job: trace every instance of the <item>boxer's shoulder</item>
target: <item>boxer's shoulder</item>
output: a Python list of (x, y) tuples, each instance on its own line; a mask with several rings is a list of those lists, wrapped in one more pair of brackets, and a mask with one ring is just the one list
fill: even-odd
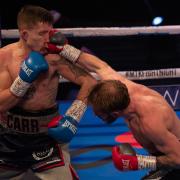
[(3, 49), (1, 50), (0, 51), (0, 68), (2, 69), (7, 68), (9, 63), (9, 59), (11, 59), (12, 55), (11, 57), (11, 53), (7, 53), (9, 52)]
[(0, 48), (0, 52), (6, 53), (7, 52), (11, 52), (9, 51), (13, 52), (13, 50), (17, 50), (18, 46), (18, 43), (16, 42), (14, 43), (8, 44)]
[(8, 64), (13, 58), (15, 52), (17, 52), (17, 48), (15, 44), (17, 43), (13, 43), (8, 45), (7, 45), (1, 48), (0, 49), (0, 61), (1, 65), (6, 64)]

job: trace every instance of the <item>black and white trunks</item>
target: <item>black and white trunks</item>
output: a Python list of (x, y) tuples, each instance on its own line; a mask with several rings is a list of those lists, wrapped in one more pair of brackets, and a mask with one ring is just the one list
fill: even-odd
[(40, 111), (29, 111), (16, 107), (10, 110), (4, 115), (0, 117), (0, 166), (11, 168), (18, 168), (25, 169), (30, 168), (34, 171), (39, 171), (58, 166), (64, 165), (64, 162), (61, 150), (59, 146), (52, 138), (48, 136), (47, 125), (53, 117), (55, 117), (59, 114), (57, 106), (51, 108)]

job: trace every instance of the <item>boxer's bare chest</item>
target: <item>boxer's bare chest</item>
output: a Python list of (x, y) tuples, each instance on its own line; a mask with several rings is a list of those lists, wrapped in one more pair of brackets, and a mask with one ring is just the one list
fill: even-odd
[(149, 140), (146, 136), (146, 134), (144, 134), (141, 123), (141, 121), (138, 116), (134, 115), (132, 116), (127, 119), (126, 118), (126, 122), (132, 133), (135, 139), (145, 148), (151, 152), (157, 151), (156, 150), (156, 149), (151, 141), (149, 141)]
[[(59, 76), (58, 74), (55, 66), (48, 63), (49, 64), (49, 68), (48, 72), (40, 74), (37, 80), (34, 81), (30, 87), (20, 103), (20, 106), (27, 109), (35, 109), (33, 110), (44, 108), (48, 108), (55, 104), (55, 102), (58, 86), (59, 80)], [(15, 53), (12, 58), (11, 61), (12, 62), (8, 64), (8, 69), (13, 82), (15, 80), (19, 73), (21, 65), (23, 61), (26, 57)]]

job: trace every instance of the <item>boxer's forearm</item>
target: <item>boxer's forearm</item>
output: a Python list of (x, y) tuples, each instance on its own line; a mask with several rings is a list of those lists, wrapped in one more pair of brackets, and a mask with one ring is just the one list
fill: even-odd
[(86, 53), (81, 53), (77, 62), (82, 67), (86, 68), (87, 70), (91, 72), (95, 72), (100, 78), (102, 80), (112, 79), (117, 80), (125, 81), (124, 77), (120, 75), (111, 67), (108, 64), (97, 57)]
[(94, 85), (96, 84), (96, 81), (92, 81), (94, 82), (87, 82), (82, 84), (77, 96), (76, 99), (83, 101), (86, 105), (87, 103), (87, 98), (91, 89), (93, 86)]
[(0, 112), (2, 112), (6, 111), (14, 106), (19, 102), (20, 98), (17, 97), (12, 94), (9, 89), (7, 89), (0, 92)]
[(177, 156), (173, 158), (174, 157), (170, 157), (163, 155), (161, 156), (157, 156), (157, 167), (160, 168), (174, 168), (172, 169), (176, 168), (179, 169), (180, 168), (180, 164)]
[(82, 52), (78, 59), (77, 63), (88, 70), (89, 71), (97, 73), (100, 70), (104, 69), (108, 67), (108, 64), (105, 62), (101, 60), (97, 57), (93, 55), (86, 53)]

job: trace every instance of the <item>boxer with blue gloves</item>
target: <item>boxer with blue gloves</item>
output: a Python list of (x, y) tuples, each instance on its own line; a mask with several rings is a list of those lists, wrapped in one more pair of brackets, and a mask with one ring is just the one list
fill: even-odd
[[(78, 54), (68, 51), (67, 41), (65, 37), (61, 36), (59, 32), (52, 30), (53, 26), (53, 15), (46, 9), (40, 6), (28, 5), (24, 5), (17, 14), (17, 22), (19, 34), (19, 40), (0, 49), (0, 125), (1, 129), (0, 140), (0, 152), (1, 168), (0, 179), (25, 179), (29, 178), (34, 179), (77, 179), (78, 178), (71, 164), (71, 160), (68, 146), (70, 141), (77, 132), (78, 123), (86, 108), (87, 97), (91, 89), (97, 82), (87, 71), (67, 61), (62, 56), (66, 54), (73, 57)], [(58, 95), (60, 75), (80, 87), (76, 100), (68, 110), (63, 117), (59, 115), (59, 111), (57, 99)], [(53, 48), (57, 46), (58, 52), (52, 52), (47, 50), (49, 42)], [(29, 169), (31, 173), (29, 177)]]
[(23, 97), (26, 92), (31, 85), (34, 80), (36, 80), (40, 73), (44, 72), (48, 70), (48, 64), (44, 58), (44, 56), (37, 52), (33, 51), (32, 51), (27, 58), (23, 61), (21, 66), (20, 69), (19, 75), (15, 80), (12, 85), (11, 84), (10, 90), (15, 96), (19, 97)]

